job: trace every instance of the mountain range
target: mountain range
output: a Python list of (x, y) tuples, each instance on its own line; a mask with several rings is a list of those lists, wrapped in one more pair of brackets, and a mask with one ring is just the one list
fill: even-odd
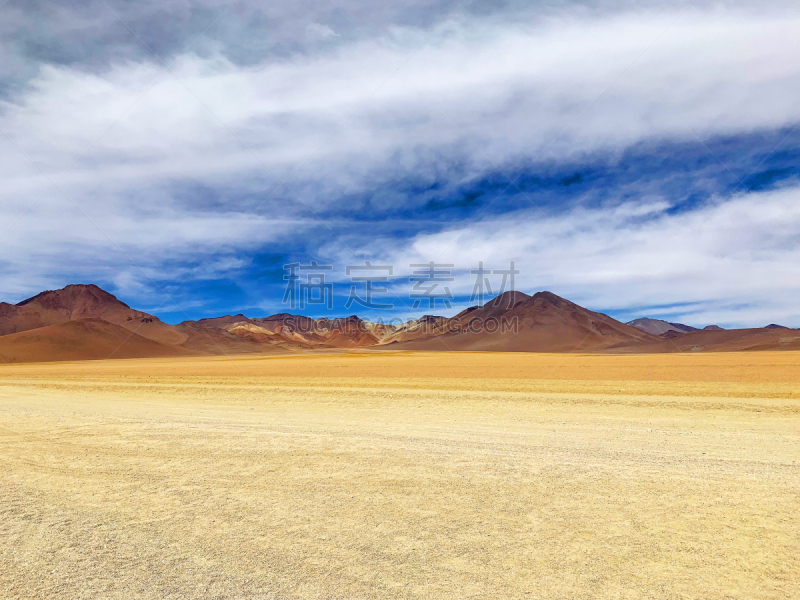
[(640, 318), (626, 324), (545, 291), (529, 295), (519, 291), (505, 292), (481, 306), (473, 306), (452, 317), (429, 315), (397, 325), (363, 320), (356, 316), (333, 319), (317, 319), (285, 313), (255, 319), (239, 314), (169, 325), (157, 317), (134, 309), (100, 287), (91, 285), (67, 285), (62, 289), (43, 292), (17, 304), (0, 303), (0, 360), (4, 363), (171, 356), (189, 356), (201, 354), (287, 353), (350, 349), (563, 352), (613, 352), (617, 353), (791, 349), (800, 349), (800, 332), (772, 324), (764, 328), (724, 330), (714, 325), (701, 329), (656, 319)]
[[(701, 329), (691, 326), (679, 323), (670, 322), (663, 320), (644, 317), (627, 322), (627, 324), (652, 334), (664, 337), (671, 338), (687, 333), (701, 331)], [(724, 330), (717, 325), (707, 325), (702, 330), (704, 331), (719, 330)], [(781, 326), (773, 325), (767, 325), (767, 328), (781, 328)]]

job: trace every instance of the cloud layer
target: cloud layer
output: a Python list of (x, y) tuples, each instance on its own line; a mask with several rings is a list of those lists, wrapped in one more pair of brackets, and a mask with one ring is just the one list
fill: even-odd
[[(488, 266), (508, 268), (508, 261), (516, 260), (518, 290), (548, 289), (591, 307), (616, 310), (619, 314), (635, 314), (640, 307), (651, 307), (651, 315), (671, 318), (677, 314), (693, 323), (749, 324), (762, 326), (771, 318), (795, 323), (800, 317), (800, 307), (790, 300), (800, 292), (800, 185), (760, 193), (740, 194), (731, 199), (716, 199), (690, 212), (672, 214), (668, 202), (645, 204), (626, 203), (611, 209), (579, 209), (548, 217), (530, 209), (438, 233), (420, 235), (412, 241), (387, 250), (385, 239), (370, 252), (386, 264), (403, 265), (403, 271), (410, 274), (409, 264), (431, 261), (454, 264), (455, 281), (448, 285), (455, 296), (470, 296), (476, 278), (468, 273), (482, 261)], [(497, 289), (501, 280), (490, 277)]]
[[(0, 105), (0, 175), (5, 183), (0, 193), (0, 287), (6, 299), (79, 279), (104, 281), (154, 307), (161, 293), (200, 281), (235, 281), (251, 306), (264, 304), (257, 296), (269, 291), (247, 276), (260, 255), (317, 257), (347, 263), (372, 257), (403, 263), (444, 257), (525, 264), (528, 289), (552, 286), (593, 307), (621, 311), (691, 302), (676, 316), (753, 324), (764, 312), (800, 323), (790, 297), (798, 292), (797, 241), (786, 227), (797, 225), (797, 178), (790, 168), (771, 189), (749, 190), (746, 177), (770, 167), (776, 152), (796, 152), (794, 126), (800, 122), (800, 50), (800, 13), (789, 8), (716, 7), (690, 4), (583, 8), (559, 4), (534, 11), (512, 3), (501, 9), (471, 5), (455, 12), (448, 4), (352, 5), (333, 12), (312, 2), (271, 14), (243, 5), (165, 3), (132, 8), (114, 4), (95, 15), (60, 6), (62, 29), (51, 36), (52, 55), (11, 45), (13, 59), (29, 76), (10, 80)], [(542, 194), (525, 190), (520, 182), (563, 165), (615, 164), (632, 151), (662, 161), (658, 148), (692, 144), (707, 160), (682, 163), (694, 183), (670, 195), (661, 184), (678, 175), (673, 165), (606, 186), (600, 199), (588, 184), (547, 204)], [(11, 3), (5, 34), (38, 39), (30, 12)], [(463, 198), (490, 179), (496, 188), (475, 202)], [(69, 31), (89, 32), (84, 56)], [(752, 145), (758, 136), (778, 142), (772, 150)], [(431, 212), (431, 207), (454, 204), (459, 211)], [(157, 36), (147, 24), (158, 18), (164, 25)], [(701, 189), (703, 201), (687, 202)]]

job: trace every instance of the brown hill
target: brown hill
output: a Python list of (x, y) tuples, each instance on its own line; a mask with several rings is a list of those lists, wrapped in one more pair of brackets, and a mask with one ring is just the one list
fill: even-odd
[(3, 363), (42, 362), (72, 360), (87, 360), (179, 356), (187, 356), (195, 353), (180, 347), (170, 346), (148, 339), (118, 325), (96, 318), (86, 318), (7, 335), (0, 337), (0, 359)]
[(253, 323), (260, 326), (269, 331), (279, 335), (288, 341), (311, 347), (332, 348), (346, 348), (371, 346), (377, 344), (384, 331), (385, 326), (367, 322), (354, 315), (346, 318), (328, 319), (313, 319), (306, 317), (284, 313), (280, 313), (266, 318), (250, 319)]
[(291, 351), (316, 349), (355, 348), (375, 345), (386, 335), (391, 326), (367, 322), (354, 315), (346, 318), (330, 319), (313, 319), (304, 316), (282, 313), (263, 318), (250, 318), (238, 315), (184, 322), (176, 327), (188, 337), (184, 346), (212, 353)]
[(224, 328), (239, 322), (248, 321), (251, 319), (240, 313), (236, 315), (225, 315), (220, 317), (206, 318), (195, 321), (186, 321), (183, 323), (193, 323), (203, 327)]
[(523, 304), (532, 298), (531, 296), (519, 291), (510, 291), (499, 295), (481, 306), (474, 306), (466, 309), (452, 318), (460, 321), (469, 320), (480, 318), (484, 319), (501, 317), (511, 310)]
[(175, 327), (186, 336), (186, 340), (182, 343), (182, 347), (201, 352), (211, 354), (275, 353), (280, 353), (307, 348), (295, 343), (289, 342), (279, 336), (262, 331), (247, 320), (224, 323), (213, 319), (205, 319), (197, 322), (191, 321), (183, 322)]
[(182, 343), (183, 347), (210, 354), (233, 354), (270, 352), (280, 348), (274, 348), (261, 336), (241, 328), (250, 324), (252, 320), (241, 314), (217, 317), (201, 319), (197, 321), (185, 321), (176, 326), (177, 330), (186, 336), (186, 340)]
[(67, 286), (61, 289), (42, 292), (15, 305), (0, 303), (0, 336), (87, 318), (98, 318), (118, 325), (143, 337), (168, 345), (181, 345), (187, 338), (173, 326), (164, 323), (154, 316), (140, 311), (134, 310), (111, 294), (93, 284), (85, 285), (80, 284)]
[(627, 322), (626, 324), (641, 330), (655, 335), (669, 337), (675, 337), (675, 334), (681, 334), (699, 330), (697, 328), (679, 323), (674, 323), (659, 319), (655, 319), (644, 317)]
[(330, 320), (324, 318), (316, 320), (317, 330), (323, 337), (328, 345), (335, 347), (342, 347), (346, 348), (371, 346), (376, 345), (379, 341), (378, 337), (373, 333), (371, 325), (356, 316), (356, 314), (349, 317)]
[(443, 328), (445, 333), (407, 342), (403, 342), (386, 346), (400, 349), (510, 351), (559, 352), (586, 351), (601, 351), (616, 347), (645, 342), (657, 342), (661, 338), (619, 322), (606, 315), (588, 310), (550, 292), (540, 292), (528, 297), (518, 292), (508, 292), (481, 307), (472, 307), (449, 320)]
[(766, 328), (724, 330), (703, 330), (684, 334), (674, 338), (654, 343), (646, 342), (616, 349), (621, 352), (651, 352), (655, 353), (668, 352), (695, 352), (699, 351), (714, 352), (738, 351), (773, 350), (800, 350), (800, 331), (789, 329), (772, 329)]
[(678, 331), (674, 330), (669, 330), (661, 334), (658, 336), (667, 339), (671, 339), (684, 335), (685, 332)]
[(392, 334), (397, 330), (397, 326), (389, 323), (363, 321), (365, 329), (375, 337), (380, 342)]
[(443, 316), (425, 315), (418, 319), (408, 321), (387, 331), (381, 339), (379, 343), (382, 345), (413, 341), (422, 338), (427, 338), (445, 333), (444, 327), (449, 319)]
[(800, 331), (773, 325), (758, 329), (724, 330), (714, 327), (682, 334), (678, 323), (658, 336), (638, 328), (585, 308), (549, 292), (540, 292), (530, 296), (521, 292), (506, 292), (483, 305), (468, 308), (452, 318), (429, 315), (397, 326), (365, 321), (356, 316), (333, 319), (317, 319), (283, 313), (264, 318), (249, 318), (241, 314), (185, 322), (173, 327), (155, 317), (135, 310), (95, 285), (71, 285), (59, 290), (43, 292), (15, 305), (0, 302), (0, 359), (10, 362), (160, 356), (195, 354), (281, 353), (373, 347), (391, 349), (559, 352), (662, 352), (800, 349)]

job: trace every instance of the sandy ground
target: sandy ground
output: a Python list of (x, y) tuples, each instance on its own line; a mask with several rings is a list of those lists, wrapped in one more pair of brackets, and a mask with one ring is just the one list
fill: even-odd
[(321, 356), (166, 359), (0, 366), (0, 598), (454, 598), (742, 598), (800, 598), (800, 353), (758, 353), (634, 356), (487, 354), (361, 354)]

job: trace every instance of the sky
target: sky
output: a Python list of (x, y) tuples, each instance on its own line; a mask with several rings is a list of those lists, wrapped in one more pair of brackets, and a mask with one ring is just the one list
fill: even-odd
[(514, 288), (530, 294), (544, 289), (624, 321), (645, 315), (700, 326), (800, 325), (800, 2), (552, 2), (411, 0), (258, 2), (93, 0), (64, 2), (0, 1), (0, 301), (12, 302), (72, 283), (97, 283), (132, 306), (173, 322), (242, 312), (253, 317), (289, 311), (314, 316), (411, 317), (427, 314), (451, 315), (480, 301), (475, 282), (483, 283), (484, 300), (502, 289), (503, 271), (515, 270)]

